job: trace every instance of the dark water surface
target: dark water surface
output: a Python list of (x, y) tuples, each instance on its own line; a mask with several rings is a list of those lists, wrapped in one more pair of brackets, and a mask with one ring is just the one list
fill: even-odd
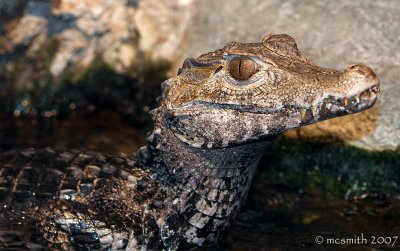
[[(287, 139), (277, 139), (277, 143), (267, 150), (260, 163), (255, 180), (249, 193), (246, 205), (228, 230), (224, 234), (220, 244), (202, 250), (384, 250), (400, 250), (400, 241), (396, 239), (400, 234), (400, 205), (397, 187), (398, 175), (397, 169), (400, 164), (399, 153), (371, 153), (343, 146), (333, 146), (329, 144), (309, 143), (298, 145)], [(135, 123), (120, 114), (110, 111), (102, 112), (77, 112), (62, 120), (52, 119), (2, 119), (0, 125), (0, 152), (12, 149), (31, 147), (85, 148), (106, 153), (113, 152), (132, 153), (139, 147), (145, 144), (145, 135), (149, 127), (134, 128)]]

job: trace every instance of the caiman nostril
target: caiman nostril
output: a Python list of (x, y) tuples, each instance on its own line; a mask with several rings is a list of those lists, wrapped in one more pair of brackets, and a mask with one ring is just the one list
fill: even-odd
[(364, 77), (370, 81), (372, 80), (378, 84), (379, 84), (379, 81), (376, 75), (372, 70), (372, 69), (364, 65), (358, 64), (351, 66), (348, 69), (348, 71), (352, 74)]

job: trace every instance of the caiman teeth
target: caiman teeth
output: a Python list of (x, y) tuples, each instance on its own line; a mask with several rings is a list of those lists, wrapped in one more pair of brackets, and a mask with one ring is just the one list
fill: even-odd
[(301, 117), (301, 120), (304, 122), (306, 119), (306, 109), (301, 109), (300, 113)]
[(344, 106), (348, 106), (349, 104), (349, 99), (348, 98), (344, 98), (343, 100), (343, 104)]
[(315, 107), (311, 107), (311, 113), (314, 118), (317, 114), (317, 108)]
[(361, 96), (357, 95), (354, 97), (356, 102), (359, 103), (360, 101), (360, 97)]

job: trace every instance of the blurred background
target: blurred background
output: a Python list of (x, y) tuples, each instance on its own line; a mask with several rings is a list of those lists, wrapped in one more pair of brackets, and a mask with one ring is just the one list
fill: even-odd
[(381, 80), (381, 96), (373, 109), (354, 115), (331, 120), (288, 132), (278, 137), (265, 154), (259, 165), (257, 178), (250, 192), (246, 206), (218, 245), (213, 250), (246, 250), (329, 249), (346, 248), (360, 250), (391, 247), (384, 244), (377, 246), (321, 246), (314, 242), (315, 236), (334, 237), (351, 237), (361, 234), (386, 236), (400, 234), (399, 192), (400, 172), (400, 83), (400, 2), (395, 0), (374, 1), (370, 0), (359, 1), (343, 0), (334, 1), (256, 0), (239, 1), (205, 0), (200, 1), (190, 0), (0, 0), (0, 152), (29, 147), (63, 147), (84, 148), (104, 152), (133, 152), (145, 143), (145, 134), (151, 127), (151, 120), (147, 112), (157, 106), (156, 99), (160, 94), (160, 84), (166, 79), (174, 76), (185, 58), (194, 57), (219, 48), (231, 41), (257, 42), (267, 33), (285, 33), (293, 36), (304, 55), (318, 65), (342, 70), (350, 65), (360, 63), (370, 66)]

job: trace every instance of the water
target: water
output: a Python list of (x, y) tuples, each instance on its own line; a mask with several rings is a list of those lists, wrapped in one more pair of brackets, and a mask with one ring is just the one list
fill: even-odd
[(131, 119), (112, 111), (86, 112), (73, 112), (67, 119), (40, 119), (34, 118), (4, 119), (0, 125), (0, 151), (4, 151), (14, 149), (21, 149), (31, 147), (77, 148), (83, 148), (100, 152), (109, 153), (114, 153), (123, 152), (129, 154), (135, 151), (141, 146), (145, 145), (145, 135), (149, 128), (147, 127), (139, 128), (135, 127)]
[[(377, 198), (369, 197), (362, 200), (348, 200), (330, 195), (320, 190), (312, 190), (301, 194), (287, 187), (287, 184), (262, 185), (263, 181), (256, 180), (248, 200), (248, 204), (233, 224), (232, 228), (227, 232), (224, 240), (227, 250), (336, 250), (340, 249), (351, 250), (376, 250), (389, 249), (398, 250), (400, 245), (396, 239), (400, 231), (398, 210), (400, 205), (398, 200), (381, 200)], [(386, 243), (381, 244), (381, 237), (386, 238)], [(331, 244), (333, 239), (338, 244)], [(316, 243), (322, 240), (321, 244)]]

